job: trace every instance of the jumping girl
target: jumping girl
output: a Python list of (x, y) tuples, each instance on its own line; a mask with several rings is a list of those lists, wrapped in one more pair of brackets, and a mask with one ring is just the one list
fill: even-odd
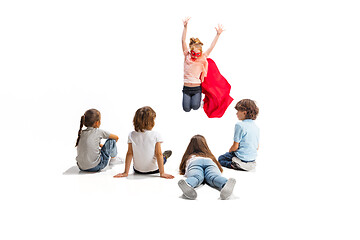
[(186, 44), (187, 24), (191, 17), (187, 17), (183, 22), (184, 26), (182, 37), (182, 46), (184, 57), (184, 76), (183, 99), (183, 110), (188, 113), (191, 109), (196, 110), (200, 108), (201, 103), (202, 91), (201, 84), (204, 80), (207, 75), (208, 68), (208, 64), (207, 59), (211, 52), (215, 46), (220, 35), (224, 31), (222, 25), (218, 25), (218, 28), (215, 27), (217, 33), (209, 49), (205, 52), (202, 51), (202, 47), (203, 43), (197, 38), (191, 38), (189, 46), (190, 52)]

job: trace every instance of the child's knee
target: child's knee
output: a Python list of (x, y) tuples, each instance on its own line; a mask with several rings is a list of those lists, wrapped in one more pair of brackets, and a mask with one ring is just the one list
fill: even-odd
[(204, 176), (200, 174), (195, 174), (190, 177), (192, 177), (196, 178), (198, 182), (198, 184), (201, 184), (204, 180)]
[(193, 109), (196, 110), (200, 108), (201, 104), (202, 103), (196, 103), (193, 105)]
[(228, 159), (224, 156), (226, 155), (220, 155), (218, 158), (218, 160), (220, 163), (225, 161)]
[(112, 139), (108, 139), (105, 141), (109, 143), (107, 144), (114, 144), (115, 145), (116, 144), (116, 140)]
[(191, 107), (189, 106), (183, 106), (183, 110), (186, 112), (190, 112), (191, 111)]
[(226, 164), (225, 165), (226, 161), (226, 160), (221, 159), (220, 161), (220, 157), (218, 161), (219, 162), (221, 166), (225, 166)]

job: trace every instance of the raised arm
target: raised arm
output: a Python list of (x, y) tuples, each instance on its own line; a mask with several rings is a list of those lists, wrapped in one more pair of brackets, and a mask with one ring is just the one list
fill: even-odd
[(183, 21), (184, 27), (182, 37), (182, 44), (183, 52), (187, 52), (188, 50), (186, 43), (186, 39), (187, 27), (188, 22), (190, 19), (190, 17), (186, 17)]
[(220, 35), (224, 30), (222, 25), (219, 24), (217, 28), (216, 26), (215, 28), (217, 32), (217, 33), (212, 43), (211, 44), (211, 45), (207, 51), (205, 53), (208, 57), (215, 46)]

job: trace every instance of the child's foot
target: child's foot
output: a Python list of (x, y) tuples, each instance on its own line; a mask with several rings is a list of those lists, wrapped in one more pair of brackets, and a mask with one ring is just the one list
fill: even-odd
[(240, 158), (234, 157), (233, 156), (231, 165), (235, 167), (235, 169), (246, 171), (250, 171), (255, 169), (256, 165), (256, 163), (255, 161), (251, 162), (244, 162), (239, 159)]
[(221, 189), (220, 194), (220, 198), (223, 200), (227, 199), (228, 198), (229, 198), (233, 191), (236, 181), (235, 179), (231, 178), (229, 178), (227, 182), (223, 188)]
[(238, 163), (234, 162), (231, 163), (231, 168), (237, 170), (243, 170)]
[(164, 152), (163, 155), (167, 160), (172, 154), (172, 151), (170, 150), (168, 150)]
[(116, 156), (117, 157), (111, 157), (110, 159), (110, 163), (111, 165), (120, 164), (124, 163), (124, 159), (120, 157)]
[(181, 179), (182, 180), (179, 180), (178, 184), (180, 188), (183, 192), (184, 196), (188, 198), (188, 199), (195, 200), (197, 196), (197, 194), (194, 188), (193, 188), (189, 185), (188, 184), (185, 180)]

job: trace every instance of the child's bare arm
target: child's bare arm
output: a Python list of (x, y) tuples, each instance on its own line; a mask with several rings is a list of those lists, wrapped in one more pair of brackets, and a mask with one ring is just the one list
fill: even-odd
[(113, 139), (117, 142), (119, 138), (117, 135), (111, 134), (109, 135), (109, 139)]
[(157, 142), (155, 146), (155, 154), (157, 161), (158, 166), (160, 174), (160, 177), (170, 179), (174, 178), (175, 177), (169, 174), (166, 174), (164, 171), (164, 164), (163, 155), (161, 149), (161, 143), (159, 142)]
[(229, 148), (229, 152), (233, 152), (237, 150), (239, 147), (239, 143), (238, 142), (234, 142), (230, 149)]
[(133, 156), (132, 145), (130, 142), (128, 145), (128, 150), (126, 155), (125, 164), (125, 169), (123, 173), (120, 173), (114, 176), (115, 178), (126, 177), (128, 176), (129, 171)]
[(183, 52), (188, 52), (188, 49), (186, 44), (186, 40), (187, 26), (188, 22), (190, 19), (190, 17), (186, 17), (183, 21), (184, 27), (182, 37), (182, 44)]
[(221, 33), (224, 31), (223, 26), (219, 24), (217, 28), (215, 26), (215, 30), (216, 28), (217, 33), (214, 39), (209, 48), (205, 53), (205, 55), (209, 56), (211, 52), (215, 46)]

